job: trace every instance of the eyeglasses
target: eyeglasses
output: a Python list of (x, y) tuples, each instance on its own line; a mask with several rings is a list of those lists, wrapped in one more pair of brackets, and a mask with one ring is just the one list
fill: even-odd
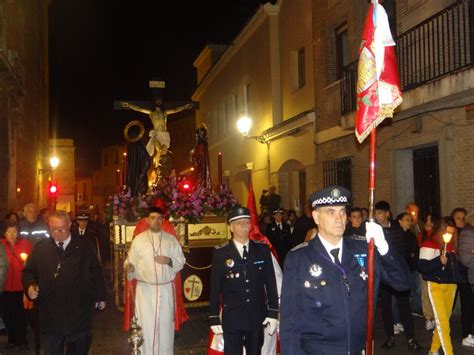
[(69, 232), (70, 229), (68, 228), (51, 228), (51, 232), (61, 233), (65, 233)]

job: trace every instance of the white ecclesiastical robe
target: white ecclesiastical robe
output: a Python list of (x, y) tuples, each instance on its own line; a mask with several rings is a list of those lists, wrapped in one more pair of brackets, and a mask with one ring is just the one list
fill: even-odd
[[(135, 312), (139, 324), (142, 328), (144, 342), (140, 349), (142, 355), (172, 355), (174, 344), (174, 292), (173, 281), (177, 273), (183, 268), (185, 261), (181, 246), (175, 237), (163, 231), (155, 234), (148, 230), (134, 237), (128, 256), (127, 261), (134, 266), (134, 272), (127, 275), (128, 279), (137, 279), (135, 299)], [(166, 256), (172, 260), (172, 266), (156, 263), (154, 257), (159, 255)]]

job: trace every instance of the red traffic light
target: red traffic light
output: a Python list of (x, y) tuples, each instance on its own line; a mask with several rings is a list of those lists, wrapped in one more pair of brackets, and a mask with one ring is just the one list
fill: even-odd
[(48, 191), (49, 197), (57, 197), (58, 192), (59, 190), (57, 184), (53, 183), (50, 183), (48, 186)]

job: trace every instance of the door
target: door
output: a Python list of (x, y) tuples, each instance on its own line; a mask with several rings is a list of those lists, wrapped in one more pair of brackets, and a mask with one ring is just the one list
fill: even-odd
[(415, 201), (418, 206), (419, 205), (421, 218), (425, 218), (426, 214), (435, 214), (439, 216), (441, 211), (440, 206), (439, 172), (439, 167), (438, 146), (429, 147), (413, 150), (414, 191)]

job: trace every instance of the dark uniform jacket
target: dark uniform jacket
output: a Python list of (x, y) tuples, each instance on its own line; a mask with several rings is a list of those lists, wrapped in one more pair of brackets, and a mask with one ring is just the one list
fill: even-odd
[(39, 284), (39, 296), (37, 300), (37, 305), (39, 309), (40, 325), (42, 333), (53, 335), (71, 335), (90, 331), (92, 314), (95, 302), (105, 301), (105, 284), (100, 265), (92, 247), (89, 242), (82, 239), (72, 237), (61, 259), (58, 252), (58, 248), (52, 238), (38, 242), (28, 259), (22, 276), (23, 286), (26, 292), (31, 284)]
[[(262, 329), (262, 322), (266, 317), (278, 319), (278, 297), (274, 270), (270, 252), (266, 245), (250, 240), (248, 252), (249, 256), (247, 262), (241, 258), (236, 246), (232, 241), (221, 246), (218, 246), (214, 249), (211, 276), (210, 309), (210, 325), (223, 325), (223, 330), (253, 330)], [(222, 324), (219, 316), (220, 306), (222, 307)]]
[(77, 237), (82, 238), (90, 242), (93, 247), (95, 251), (97, 256), (101, 256), (101, 250), (99, 242), (99, 238), (98, 233), (92, 225), (91, 222), (88, 222), (85, 231), (83, 235), (80, 235), (80, 232), (78, 227), (71, 229), (71, 234), (73, 237)]
[[(367, 258), (368, 246), (366, 241), (349, 238), (343, 238), (342, 268), (334, 263), (317, 235), (312, 241), (301, 244), (289, 252), (285, 265), (282, 290), (280, 327), (281, 345), (281, 353), (294, 355), (303, 354), (360, 354), (365, 345), (367, 298)], [(374, 270), (374, 301), (377, 297), (379, 282), (381, 280), (398, 290), (409, 290), (408, 267), (389, 252), (382, 257), (375, 251)]]
[(276, 223), (272, 222), (271, 224), (267, 226), (266, 235), (272, 244), (278, 254), (279, 260), (280, 265), (284, 266), (284, 260), (288, 252), (291, 248), (293, 242), (289, 225), (283, 222), (281, 224), (283, 229), (280, 229)]

